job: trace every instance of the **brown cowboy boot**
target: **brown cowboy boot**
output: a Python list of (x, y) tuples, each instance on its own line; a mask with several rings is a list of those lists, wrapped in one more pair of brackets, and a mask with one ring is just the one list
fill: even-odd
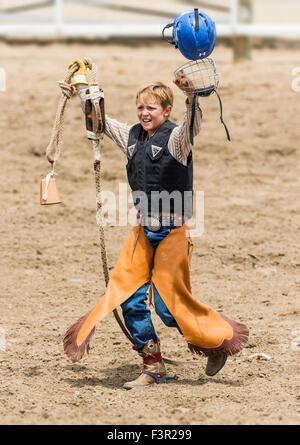
[(209, 376), (213, 376), (215, 375), (222, 369), (226, 362), (227, 358), (227, 354), (223, 353), (220, 353), (222, 354), (211, 356), (209, 356), (207, 362), (205, 373)]
[(143, 359), (143, 368), (139, 377), (133, 381), (127, 382), (123, 385), (123, 389), (131, 389), (135, 387), (140, 387), (147, 386), (154, 383), (160, 383), (166, 375), (165, 365), (162, 358), (160, 350), (160, 344), (158, 339), (156, 340), (150, 340), (139, 353)]

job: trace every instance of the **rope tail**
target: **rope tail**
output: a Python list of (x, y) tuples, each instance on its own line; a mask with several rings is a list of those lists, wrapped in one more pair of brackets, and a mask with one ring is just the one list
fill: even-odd
[[(106, 287), (109, 280), (109, 271), (108, 266), (107, 255), (105, 245), (105, 239), (103, 226), (99, 224), (100, 243), (102, 263)], [(95, 181), (97, 196), (97, 212), (101, 211), (102, 202), (101, 201), (101, 165), (100, 161), (95, 160), (94, 165)], [(124, 325), (118, 313), (117, 309), (114, 309), (113, 312), (114, 316), (120, 327), (123, 332), (132, 344), (135, 344), (133, 339)]]

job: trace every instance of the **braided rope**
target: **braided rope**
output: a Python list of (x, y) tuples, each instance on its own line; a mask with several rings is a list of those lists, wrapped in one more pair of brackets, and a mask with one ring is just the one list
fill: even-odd
[[(99, 223), (100, 247), (101, 255), (103, 271), (106, 286), (108, 285), (109, 277), (109, 272), (105, 242), (105, 238), (103, 225)], [(97, 213), (101, 209), (102, 205), (101, 194), (101, 164), (100, 160), (94, 160), (94, 170), (95, 180), (97, 199)], [(88, 73), (88, 80), (89, 86), (98, 85), (98, 80), (97, 82), (98, 74), (97, 65), (93, 63), (91, 59), (87, 58), (83, 60), (87, 67), (89, 68)], [(118, 313), (117, 309), (114, 309), (113, 312), (115, 318), (123, 332), (132, 344), (134, 344), (134, 341), (130, 334), (124, 325)], [(100, 135), (99, 140), (101, 146), (103, 135)]]
[[(106, 286), (107, 286), (109, 279), (109, 272), (105, 242), (104, 230), (103, 225), (99, 224), (100, 244), (101, 255), (103, 270)], [(97, 199), (97, 213), (101, 209), (102, 205), (101, 194), (101, 162), (98, 160), (94, 162), (95, 183), (96, 187)], [(117, 309), (114, 309), (113, 312), (115, 318), (123, 332), (132, 344), (135, 344), (134, 340), (124, 325), (118, 313)]]
[(62, 92), (62, 94), (59, 101), (55, 119), (51, 135), (50, 141), (46, 149), (46, 156), (49, 162), (52, 164), (56, 162), (60, 155), (63, 143), (63, 139), (64, 115), (65, 109), (67, 102), (75, 93), (75, 88), (70, 85), (72, 76), (76, 71), (78, 66), (74, 66), (68, 69), (64, 80), (58, 82)]
[[(102, 225), (99, 224), (100, 244), (102, 264), (103, 266), (103, 270), (105, 281), (106, 286), (107, 286), (109, 279), (109, 273), (107, 257), (106, 249), (105, 244), (104, 230)], [(95, 161), (94, 164), (95, 183), (96, 187), (97, 199), (97, 214), (100, 209), (101, 209), (102, 205), (101, 194), (101, 165), (100, 161)]]

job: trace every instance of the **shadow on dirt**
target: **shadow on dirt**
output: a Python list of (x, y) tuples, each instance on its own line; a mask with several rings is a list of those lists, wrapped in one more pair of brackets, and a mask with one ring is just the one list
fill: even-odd
[[(90, 387), (102, 386), (108, 388), (115, 388), (119, 389), (126, 381), (135, 379), (139, 375), (140, 369), (137, 365), (124, 365), (123, 366), (106, 368), (101, 370), (101, 373), (105, 373), (108, 376), (104, 378), (93, 377), (71, 378), (65, 378), (64, 381), (72, 387), (81, 387), (92, 386)], [(199, 379), (181, 379), (179, 375), (178, 380), (172, 380), (168, 381), (168, 385), (172, 384), (181, 385), (198, 386), (213, 383), (226, 386), (237, 387), (244, 386), (242, 381), (227, 380), (219, 378), (200, 377)], [(67, 367), (76, 373), (86, 370), (86, 367), (75, 365)], [(174, 375), (174, 373), (169, 373), (170, 377)]]

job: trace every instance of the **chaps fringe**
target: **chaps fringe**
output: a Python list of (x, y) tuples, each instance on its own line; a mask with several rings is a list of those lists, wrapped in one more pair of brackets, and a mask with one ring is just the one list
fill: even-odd
[(82, 317), (74, 324), (67, 330), (63, 339), (63, 344), (64, 350), (67, 356), (74, 362), (79, 361), (87, 351), (88, 354), (90, 348), (89, 346), (89, 342), (91, 338), (95, 331), (95, 326), (82, 344), (78, 346), (77, 341), (77, 337), (80, 329), (87, 318), (91, 311), (90, 310), (87, 314)]
[(219, 314), (233, 327), (233, 337), (229, 340), (225, 339), (219, 347), (213, 348), (204, 348), (194, 344), (188, 343), (188, 347), (192, 353), (202, 355), (202, 354), (208, 357), (211, 356), (215, 356), (225, 352), (228, 355), (232, 355), (237, 353), (241, 351), (246, 344), (248, 340), (249, 335), (249, 331), (246, 325), (236, 322), (232, 320), (223, 314)]

